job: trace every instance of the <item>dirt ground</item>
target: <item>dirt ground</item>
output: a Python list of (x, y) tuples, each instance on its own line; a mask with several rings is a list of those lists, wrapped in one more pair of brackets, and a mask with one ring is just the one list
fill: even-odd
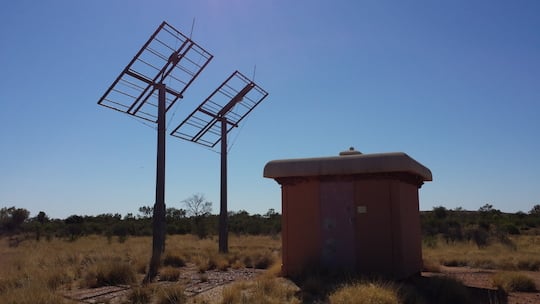
[[(447, 267), (441, 266), (441, 273), (428, 273), (426, 272), (421, 275), (426, 276), (443, 275), (458, 279), (466, 286), (482, 289), (494, 289), (492, 285), (492, 278), (495, 273), (497, 273), (497, 270), (476, 269), (467, 267)], [(508, 304), (536, 304), (540, 303), (540, 290), (536, 292), (513, 292), (508, 295)], [(534, 280), (537, 288), (540, 288), (540, 272), (524, 271), (519, 272), (528, 276)]]
[[(185, 286), (185, 292), (188, 297), (192, 299), (206, 300), (206, 302), (212, 302), (220, 299), (223, 288), (232, 283), (243, 280), (252, 280), (264, 271), (250, 268), (234, 269), (230, 269), (226, 271), (211, 270), (207, 271), (203, 274), (199, 273), (195, 265), (189, 264), (182, 268), (182, 273), (178, 281)], [(67, 291), (63, 294), (66, 298), (83, 303), (121, 303), (130, 291), (130, 286), (108, 286), (104, 287), (89, 289), (80, 289)], [(158, 281), (155, 285), (163, 285), (177, 284), (177, 282)], [(142, 281), (142, 275), (139, 280)]]

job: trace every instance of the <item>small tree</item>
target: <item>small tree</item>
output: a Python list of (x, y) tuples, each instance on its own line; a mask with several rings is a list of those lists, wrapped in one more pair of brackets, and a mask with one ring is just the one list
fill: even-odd
[(207, 201), (206, 200), (203, 194), (197, 193), (181, 202), (186, 206), (186, 211), (187, 215), (192, 217), (205, 216), (210, 214), (212, 209), (212, 203)]
[(494, 211), (493, 207), (494, 206), (490, 204), (487, 204), (483, 205), (483, 206), (479, 208), (479, 212), (483, 212), (487, 213), (488, 212), (492, 212)]
[(24, 222), (28, 220), (30, 213), (29, 211), (23, 208), (18, 208), (12, 207), (8, 208), (4, 207), (5, 208), (0, 209), (0, 233), (3, 232), (16, 233), (21, 227)]
[(41, 224), (43, 224), (49, 221), (49, 219), (45, 212), (41, 211), (40, 211), (36, 217), (36, 220)]
[(40, 241), (43, 228), (45, 224), (45, 223), (49, 222), (49, 219), (45, 212), (41, 211), (40, 211), (37, 216), (31, 219), (36, 236), (36, 241)]
[(182, 209), (171, 208), (167, 208), (166, 211), (166, 217), (168, 221), (177, 221), (182, 219), (185, 218), (186, 214), (186, 210)]
[(142, 206), (141, 208), (140, 206), (138, 210), (142, 215), (138, 217), (143, 218), (148, 219), (152, 217), (153, 211), (154, 208), (151, 206)]
[(84, 218), (80, 216), (76, 215), (72, 215), (63, 220), (66, 225), (66, 231), (69, 236), (69, 240), (73, 241), (83, 234), (84, 230)]
[(445, 207), (441, 206), (436, 206), (438, 207), (433, 207), (433, 212), (437, 219), (443, 219), (447, 217), (447, 209)]
[(529, 214), (534, 215), (540, 215), (540, 204), (536, 204), (529, 212)]
[(488, 217), (492, 218), (501, 215), (501, 211), (497, 209), (493, 208), (493, 205), (487, 203), (481, 207), (478, 210), (483, 217)]
[(200, 238), (204, 238), (208, 233), (204, 222), (204, 218), (211, 214), (212, 207), (212, 203), (207, 201), (206, 200), (203, 194), (197, 193), (186, 199), (181, 202), (186, 206), (186, 213), (192, 218), (194, 231)]

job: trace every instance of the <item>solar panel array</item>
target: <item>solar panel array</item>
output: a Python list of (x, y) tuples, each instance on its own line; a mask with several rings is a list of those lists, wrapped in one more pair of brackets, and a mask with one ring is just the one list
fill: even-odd
[(268, 93), (245, 76), (239, 72), (235, 71), (180, 124), (171, 133), (171, 135), (185, 140), (191, 141), (209, 147), (214, 147), (221, 139), (222, 120), (226, 120), (227, 124), (227, 128), (226, 132), (229, 132), (241, 122), (268, 94)]
[(154, 84), (161, 83), (166, 85), (167, 92), (166, 101), (166, 110), (170, 109), (183, 95), (185, 91), (210, 61), (214, 57), (197, 44), (164, 21), (125, 68), (101, 98), (97, 104), (152, 122), (157, 122), (158, 92)]

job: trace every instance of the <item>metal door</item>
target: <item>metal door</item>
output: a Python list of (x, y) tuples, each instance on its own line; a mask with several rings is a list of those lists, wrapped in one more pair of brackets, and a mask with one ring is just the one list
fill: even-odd
[(355, 265), (355, 218), (353, 182), (322, 182), (320, 188), (321, 231), (321, 242), (322, 240), (321, 256), (322, 264), (327, 267), (331, 268), (346, 269), (354, 269)]

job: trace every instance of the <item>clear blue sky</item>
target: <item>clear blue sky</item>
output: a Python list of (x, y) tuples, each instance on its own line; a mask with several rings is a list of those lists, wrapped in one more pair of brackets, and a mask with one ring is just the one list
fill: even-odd
[[(262, 176), (263, 167), (269, 160), (301, 157), (332, 156), (352, 145), (364, 153), (403, 151), (432, 170), (434, 181), (420, 188), (420, 209), (427, 210), (439, 205), (475, 210), (487, 203), (506, 212), (527, 211), (540, 202), (540, 4), (539, 0), (507, 1), (382, 1), (298, 1), (208, 0), (186, 1), (67, 1), (18, 1), (5, 1), (0, 8), (0, 205), (28, 208), (34, 216), (41, 210), (58, 219), (74, 214), (137, 213), (138, 207), (154, 204), (156, 131), (121, 113), (96, 105), (99, 98), (154, 30), (164, 20), (188, 35), (196, 19), (192, 38), (216, 57), (178, 103), (174, 117), (170, 111), (170, 131), (236, 68), (250, 77), (256, 64), (255, 81), (271, 94), (230, 137), (235, 139), (229, 155), (229, 208), (262, 214), (270, 208), (281, 210), (279, 184)], [(180, 202), (195, 193), (204, 193), (217, 213), (219, 204), (219, 154), (200, 146), (168, 136), (166, 200), (169, 207), (183, 208)]]

